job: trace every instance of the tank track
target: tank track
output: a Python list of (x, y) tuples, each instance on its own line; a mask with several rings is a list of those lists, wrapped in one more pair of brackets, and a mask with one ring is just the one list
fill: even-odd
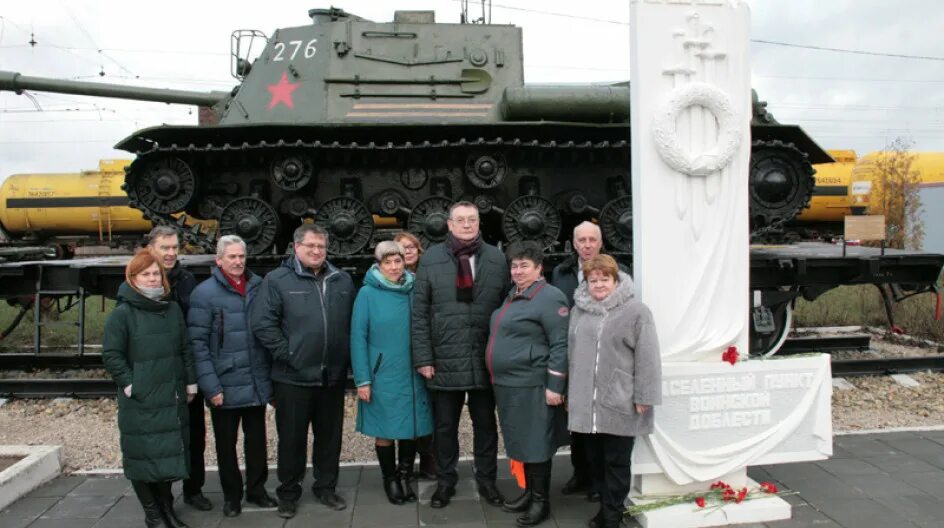
[(786, 143), (779, 140), (769, 141), (752, 141), (752, 152), (762, 149), (774, 149), (782, 151), (798, 161), (798, 167), (802, 171), (796, 176), (802, 179), (799, 195), (794, 197), (793, 204), (788, 210), (778, 212), (775, 216), (766, 211), (751, 211), (751, 219), (758, 215), (773, 219), (768, 221), (762, 226), (750, 231), (751, 242), (760, 244), (769, 243), (783, 243), (789, 241), (784, 229), (785, 224), (799, 215), (801, 211), (809, 206), (815, 185), (815, 170), (808, 159), (808, 155), (800, 150), (792, 143)]
[(288, 141), (283, 139), (276, 141), (260, 141), (252, 143), (233, 144), (229, 143), (196, 145), (192, 144), (182, 145), (172, 144), (165, 147), (153, 142), (151, 148), (135, 151), (136, 159), (126, 170), (125, 182), (122, 188), (129, 195), (129, 206), (141, 210), (144, 217), (156, 225), (174, 226), (181, 232), (186, 242), (211, 253), (215, 250), (216, 233), (204, 233), (197, 228), (184, 230), (184, 215), (176, 218), (172, 214), (156, 211), (144, 205), (131, 180), (136, 165), (155, 155), (206, 153), (211, 152), (236, 154), (243, 151), (290, 149), (309, 149), (357, 152), (377, 151), (404, 152), (423, 150), (509, 147), (519, 149), (536, 149), (544, 151), (571, 152), (615, 152), (628, 151), (629, 140), (609, 141), (553, 141), (525, 140), (518, 138), (506, 139), (499, 137), (489, 139), (478, 137), (436, 141), (410, 141), (401, 143), (357, 142)]
[[(441, 149), (510, 147), (517, 149), (536, 149), (547, 152), (613, 152), (629, 150), (629, 142), (625, 140), (611, 141), (548, 141), (478, 137), (453, 140), (404, 142), (400, 143), (318, 141), (286, 140), (215, 144), (211, 143), (162, 146), (155, 142), (149, 148), (136, 151), (137, 160), (126, 169), (126, 177), (123, 189), (128, 193), (130, 206), (142, 211), (143, 216), (156, 225), (174, 226), (180, 230), (185, 242), (213, 253), (217, 232), (205, 233), (198, 228), (184, 229), (184, 216), (175, 218), (173, 214), (156, 211), (144, 205), (130, 181), (136, 165), (154, 155), (206, 153), (210, 152), (236, 154), (245, 151), (271, 150), (291, 148), (298, 149), (334, 150), (340, 152), (358, 152), (377, 151), (400, 152)], [(770, 141), (753, 141), (752, 152), (761, 149), (773, 149), (781, 151), (796, 162), (801, 171), (798, 177), (805, 175), (806, 186), (801, 185), (800, 194), (789, 209), (770, 216), (774, 220), (751, 231), (751, 240), (755, 243), (766, 243), (783, 242), (783, 226), (803, 209), (809, 205), (815, 183), (813, 176), (815, 172), (806, 155), (792, 144), (774, 140)], [(758, 215), (768, 215), (767, 211), (751, 211), (752, 218)]]

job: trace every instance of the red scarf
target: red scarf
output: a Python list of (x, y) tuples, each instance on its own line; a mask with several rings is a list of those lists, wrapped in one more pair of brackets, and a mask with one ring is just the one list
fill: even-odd
[(453, 236), (452, 233), (447, 233), (446, 246), (458, 260), (458, 266), (456, 280), (457, 301), (471, 303), (473, 300), (473, 290), (474, 284), (470, 258), (476, 254), (482, 245), (481, 233), (474, 239), (466, 243), (460, 241)]
[(246, 277), (245, 272), (239, 280), (235, 280), (225, 273), (223, 273), (224, 276), (229, 283), (241, 296), (245, 297), (246, 293)]

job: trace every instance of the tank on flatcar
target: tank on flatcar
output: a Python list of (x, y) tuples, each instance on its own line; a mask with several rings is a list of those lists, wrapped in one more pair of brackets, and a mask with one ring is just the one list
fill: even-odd
[[(117, 145), (137, 156), (127, 173), (125, 187), (132, 204), (154, 223), (171, 223), (175, 212), (219, 221), (220, 232), (238, 234), (248, 241), (252, 254), (283, 250), (295, 226), (309, 218), (331, 232), (329, 253), (358, 265), (370, 262), (370, 247), (394, 229), (412, 230), (427, 244), (445, 239), (447, 208), (457, 200), (469, 200), (480, 206), (484, 237), (492, 243), (532, 239), (552, 250), (562, 250), (572, 227), (583, 220), (598, 221), (611, 251), (631, 252), (629, 84), (546, 86), (524, 84), (521, 28), (505, 25), (436, 23), (432, 11), (397, 11), (393, 22), (375, 23), (334, 8), (309, 10), (311, 24), (275, 30), (254, 61), (242, 53), (260, 32), (234, 32), (233, 73), (241, 82), (229, 95), (174, 92), (175, 101), (214, 107), (218, 125), (160, 126), (138, 131)], [(831, 160), (798, 126), (779, 124), (754, 97), (750, 195), (752, 230), (761, 236), (773, 232), (807, 205), (813, 184), (811, 163)], [(83, 83), (83, 94), (95, 89), (92, 83), (59, 82), (0, 73), (0, 89), (67, 90)], [(171, 93), (137, 88), (126, 94), (120, 86), (106, 95), (156, 100)], [(211, 236), (187, 233), (188, 240), (212, 248)]]

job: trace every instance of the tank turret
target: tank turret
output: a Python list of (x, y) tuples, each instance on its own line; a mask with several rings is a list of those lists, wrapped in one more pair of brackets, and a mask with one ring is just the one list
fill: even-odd
[[(564, 250), (572, 227), (585, 219), (599, 222), (610, 251), (631, 252), (629, 83), (606, 85), (527, 85), (524, 81), (521, 28), (509, 25), (437, 23), (431, 11), (399, 11), (392, 22), (376, 23), (335, 8), (309, 10), (311, 23), (275, 30), (258, 56), (246, 56), (244, 38), (260, 38), (261, 32), (235, 32), (233, 39), (233, 73), (241, 82), (230, 94), (157, 90), (78, 83), (0, 74), (0, 90), (81, 90), (67, 92), (213, 106), (219, 117), (218, 125), (160, 126), (137, 131), (116, 146), (137, 155), (124, 181), (131, 205), (154, 223), (172, 223), (175, 212), (219, 221), (219, 233), (236, 233), (248, 241), (251, 253), (283, 250), (297, 224), (311, 220), (330, 230), (329, 252), (336, 258), (370, 262), (370, 247), (396, 230), (411, 230), (426, 244), (445, 239), (447, 209), (457, 200), (468, 200), (480, 206), (484, 238), (493, 244), (535, 239), (554, 252)], [(813, 185), (812, 165), (832, 159), (797, 126), (777, 123), (756, 99), (753, 118), (750, 199), (752, 230), (758, 237), (769, 237), (808, 204)], [(212, 249), (213, 236), (186, 232), (189, 241)]]

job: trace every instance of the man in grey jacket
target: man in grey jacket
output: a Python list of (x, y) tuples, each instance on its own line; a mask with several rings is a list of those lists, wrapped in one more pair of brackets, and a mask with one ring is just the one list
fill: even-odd
[[(602, 232), (598, 225), (585, 221), (574, 228), (572, 241), (576, 254), (560, 263), (553, 269), (550, 283), (559, 289), (567, 296), (571, 308), (574, 304), (574, 292), (584, 280), (583, 265), (588, 260), (601, 254), (603, 246)], [(595, 502), (600, 500), (599, 493), (592, 489), (592, 480), (589, 470), (588, 452), (581, 435), (571, 433), (571, 461), (573, 468), (573, 475), (565, 484), (560, 493), (566, 495), (586, 493), (588, 501)], [(620, 264), (620, 270), (626, 273), (628, 278), (629, 270)], [(629, 287), (633, 288), (630, 281)]]
[(490, 316), (502, 301), (510, 283), (507, 261), (499, 249), (482, 241), (477, 207), (469, 202), (458, 202), (450, 208), (448, 222), (449, 234), (445, 243), (432, 246), (424, 254), (416, 274), (412, 337), (414, 368), (427, 379), (434, 415), (434, 441), (439, 471), (437, 488), (430, 499), (432, 508), (446, 507), (455, 492), (459, 448), (457, 427), (467, 395), (469, 411), (473, 424), (474, 469), (479, 493), (488, 504), (499, 507), (504, 500), (495, 484), (497, 473), (497, 426), (494, 397), (485, 362), (485, 349)]
[(303, 224), (294, 231), (294, 254), (266, 276), (251, 311), (252, 330), (258, 340), (270, 353), (273, 361), (271, 375), (275, 402), (278, 439), (279, 516), (286, 518), (295, 516), (305, 470), (308, 430), (312, 427), (314, 434), (312, 457), (314, 483), (311, 490), (323, 504), (335, 510), (346, 509), (346, 503), (335, 491), (338, 479), (343, 422), (345, 380), (350, 362), (350, 325), (355, 289), (350, 275), (327, 262), (328, 232), (315, 224)]

